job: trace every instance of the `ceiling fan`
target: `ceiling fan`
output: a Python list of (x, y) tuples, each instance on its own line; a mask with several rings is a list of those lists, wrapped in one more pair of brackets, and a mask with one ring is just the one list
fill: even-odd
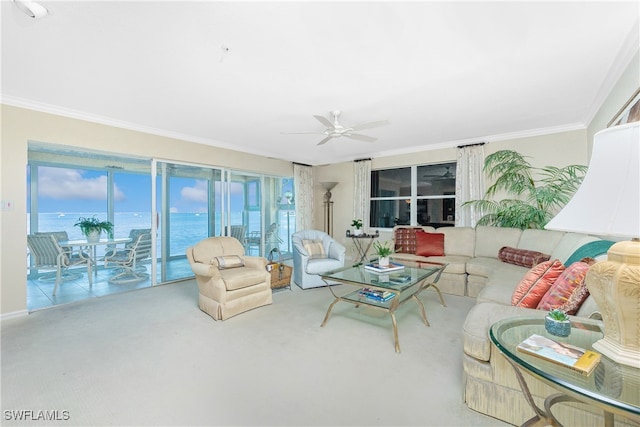
[(322, 145), (334, 138), (344, 137), (367, 142), (372, 142), (378, 139), (362, 134), (355, 133), (353, 132), (389, 124), (389, 120), (384, 120), (365, 123), (349, 127), (345, 127), (339, 122), (340, 110), (335, 110), (330, 112), (333, 117), (333, 122), (324, 116), (312, 115), (327, 128), (322, 132), (297, 132), (287, 133), (283, 132), (283, 134), (319, 134), (327, 136), (316, 145)]
[(450, 166), (445, 166), (446, 170), (444, 174), (427, 174), (423, 175), (423, 178), (429, 178), (433, 180), (444, 180), (453, 179), (455, 178), (454, 174), (450, 171)]

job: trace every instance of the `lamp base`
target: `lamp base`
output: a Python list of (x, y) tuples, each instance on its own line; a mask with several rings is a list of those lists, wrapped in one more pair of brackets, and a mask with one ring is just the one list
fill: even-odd
[(599, 307), (604, 323), (604, 338), (595, 343), (593, 347), (604, 355), (619, 363), (639, 368), (640, 364), (640, 241), (636, 239), (632, 241), (617, 242), (608, 250), (608, 260), (596, 263), (590, 268), (585, 281), (590, 293)]

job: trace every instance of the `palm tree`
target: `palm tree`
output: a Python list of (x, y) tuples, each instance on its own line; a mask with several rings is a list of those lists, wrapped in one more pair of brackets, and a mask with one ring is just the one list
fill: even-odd
[[(487, 225), (525, 229), (531, 228), (542, 229), (557, 211), (566, 205), (580, 185), (587, 170), (585, 165), (571, 165), (560, 168), (551, 166), (540, 168), (535, 168), (520, 154), (511, 150), (501, 150), (486, 157), (483, 169), (489, 179), (494, 182), (486, 191), (483, 199), (470, 201), (463, 204), (471, 206), (486, 214), (478, 221), (478, 225)], [(500, 200), (493, 200), (494, 196), (503, 190), (511, 197)]]

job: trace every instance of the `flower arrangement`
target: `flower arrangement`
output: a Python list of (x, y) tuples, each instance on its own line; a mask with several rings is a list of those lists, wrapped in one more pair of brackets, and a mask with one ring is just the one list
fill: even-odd
[(109, 237), (113, 237), (113, 224), (108, 221), (102, 221), (95, 217), (90, 218), (80, 217), (78, 221), (73, 225), (80, 228), (83, 235), (88, 236), (90, 233), (95, 232), (102, 233), (100, 232), (104, 231), (108, 233)]
[(380, 257), (387, 257), (391, 255), (394, 251), (392, 247), (390, 246), (390, 242), (383, 242), (375, 241), (373, 244), (373, 248), (376, 254)]

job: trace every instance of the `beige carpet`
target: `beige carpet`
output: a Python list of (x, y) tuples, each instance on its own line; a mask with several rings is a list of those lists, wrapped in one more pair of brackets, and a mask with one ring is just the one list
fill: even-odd
[[(386, 425), (473, 426), (506, 425), (467, 409), (461, 399), (461, 325), (474, 300), (445, 294), (448, 307), (439, 306), (436, 294), (430, 291), (421, 294), (432, 327), (423, 325), (417, 306), (410, 301), (397, 313), (402, 354), (395, 354), (390, 319), (385, 313), (360, 308), (344, 303), (337, 304), (326, 327), (319, 327), (332, 298), (328, 288), (304, 290), (297, 288), (274, 292), (274, 304), (236, 316), (224, 322), (216, 322), (196, 308), (197, 288), (193, 280), (37, 311), (25, 317), (2, 321), (2, 391), (2, 425)], [(15, 422), (13, 418), (20, 415), (32, 418), (52, 416), (68, 420)], [(333, 289), (344, 290), (346, 284)]]

